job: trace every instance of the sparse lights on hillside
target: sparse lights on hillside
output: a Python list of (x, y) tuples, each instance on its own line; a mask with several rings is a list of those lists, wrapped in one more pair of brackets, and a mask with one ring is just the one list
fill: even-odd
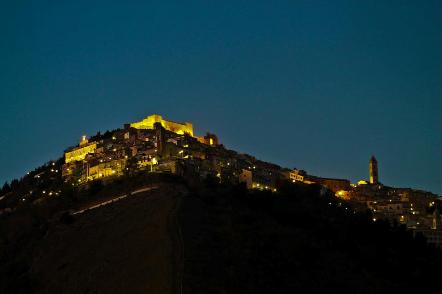
[(373, 218), (373, 222), (376, 222), (377, 219), (375, 218)]
[(47, 192), (44, 190), (41, 192), (44, 194)]
[(112, 140), (116, 140), (116, 137), (114, 136), (112, 136)]

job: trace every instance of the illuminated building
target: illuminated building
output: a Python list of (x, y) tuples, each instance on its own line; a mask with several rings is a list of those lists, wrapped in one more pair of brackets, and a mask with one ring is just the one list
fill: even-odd
[(148, 167), (149, 167), (150, 171), (153, 171), (153, 166), (158, 164), (158, 159), (157, 161), (156, 157), (146, 157), (148, 158), (144, 158), (138, 161), (137, 164), (138, 168), (141, 169)]
[[(177, 134), (182, 135), (186, 134), (197, 139), (201, 143), (211, 146), (217, 146), (219, 143), (218, 137), (212, 133), (208, 133), (204, 136), (194, 136), (193, 129), (193, 124), (189, 122), (180, 123), (172, 121), (165, 120), (162, 116), (157, 114), (152, 115), (148, 116), (141, 121), (125, 125), (125, 128), (130, 127), (140, 130), (156, 130), (155, 125), (158, 124), (162, 126), (166, 130)], [(126, 138), (130, 136), (125, 134)]]
[(295, 169), (294, 170), (289, 172), (289, 179), (293, 182), (303, 182), (304, 180), (304, 176), (307, 174), (305, 173), (307, 172)]
[(97, 145), (94, 141), (93, 143), (89, 143), (85, 136), (82, 136), (79, 146), (70, 151), (65, 153), (65, 162), (68, 163), (74, 161), (79, 161), (83, 160), (86, 156), (86, 155), (90, 153), (94, 153), (96, 148), (97, 148)]
[(201, 143), (211, 146), (217, 146), (218, 144), (218, 138), (215, 134), (209, 133), (208, 132), (205, 136), (197, 137), (197, 140)]
[(119, 159), (115, 160), (109, 161), (101, 163), (90, 167), (88, 165), (86, 169), (87, 176), (87, 180), (93, 180), (106, 177), (113, 176), (118, 176), (123, 174), (123, 171), (126, 165), (126, 160), (124, 159)]
[(368, 183), (364, 180), (359, 180), (357, 184), (358, 185), (365, 185)]
[(369, 172), (370, 184), (378, 184), (378, 167), (376, 158), (373, 156), (372, 156), (369, 163)]
[(337, 197), (345, 200), (350, 200), (350, 193), (348, 191), (342, 190), (340, 190), (335, 193), (336, 198)]
[(132, 123), (131, 122), (130, 126), (137, 129), (154, 129), (155, 123), (160, 123), (162, 127), (169, 131), (179, 134), (188, 134), (193, 137), (193, 127), (192, 123), (187, 122), (183, 123), (179, 123), (171, 121), (164, 120), (161, 115), (155, 114), (149, 116), (138, 122)]

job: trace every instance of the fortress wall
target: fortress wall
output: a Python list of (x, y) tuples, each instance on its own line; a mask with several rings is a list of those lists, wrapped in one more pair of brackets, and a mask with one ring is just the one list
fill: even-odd
[(161, 115), (157, 115), (155, 114), (150, 116), (149, 116), (144, 119), (141, 121), (130, 124), (131, 127), (138, 129), (152, 129), (154, 128), (154, 124), (158, 122), (159, 123), (167, 130), (174, 132), (178, 134), (182, 134), (187, 133), (193, 136), (193, 127), (192, 123), (179, 123), (171, 121), (164, 120)]

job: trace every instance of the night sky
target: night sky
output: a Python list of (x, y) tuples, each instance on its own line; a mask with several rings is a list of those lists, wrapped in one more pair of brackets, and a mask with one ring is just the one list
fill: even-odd
[(193, 122), (197, 134), (214, 131), (225, 146), (286, 167), (303, 169), (312, 174), (327, 177), (347, 178), (354, 181), (368, 178), (368, 160), (373, 153), (378, 159), (380, 181), (387, 185), (418, 188), (442, 194), (442, 1), (222, 1), (121, 1), (117, 4), (105, 1), (4, 1), (0, 5), (0, 183), (18, 177), (51, 159), (62, 156), (64, 149), (77, 143), (81, 135), (117, 128), (156, 112), (171, 120)]

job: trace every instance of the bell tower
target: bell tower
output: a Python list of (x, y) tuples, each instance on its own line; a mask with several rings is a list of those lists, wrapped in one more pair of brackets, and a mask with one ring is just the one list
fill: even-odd
[(378, 166), (376, 158), (373, 156), (372, 156), (369, 162), (369, 178), (370, 184), (378, 184)]

